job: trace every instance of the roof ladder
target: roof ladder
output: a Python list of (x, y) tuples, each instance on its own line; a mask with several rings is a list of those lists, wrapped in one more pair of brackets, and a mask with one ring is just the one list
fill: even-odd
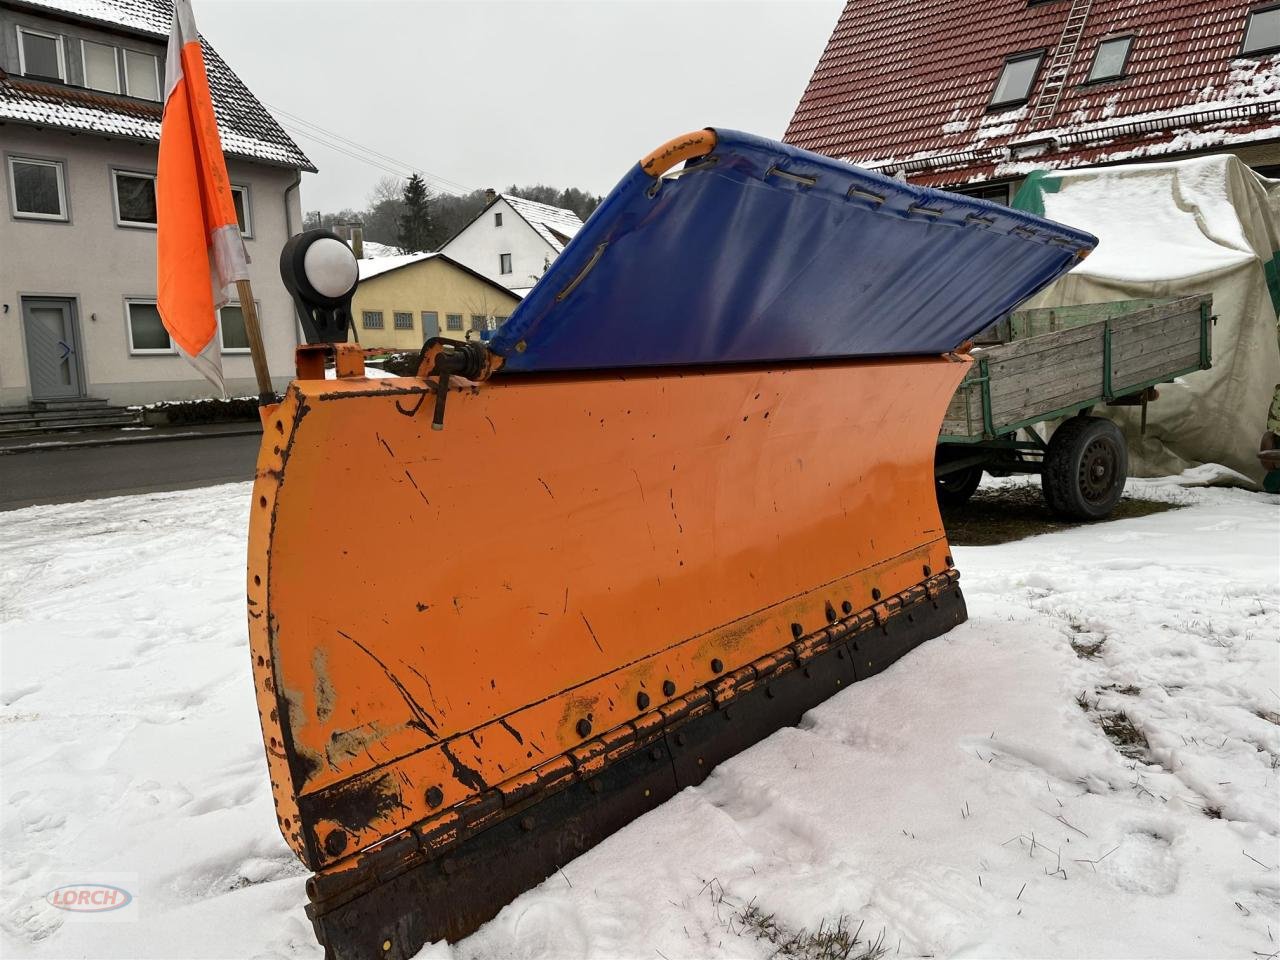
[(1072, 4), (1060, 38), (1051, 58), (1046, 75), (1030, 119), (1030, 127), (1036, 127), (1051, 120), (1054, 115), (1077, 51), (1087, 22), (1092, 0), (1072, 0)]

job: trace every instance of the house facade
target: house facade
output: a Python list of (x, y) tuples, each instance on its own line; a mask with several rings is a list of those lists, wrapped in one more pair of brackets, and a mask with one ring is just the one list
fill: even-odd
[(533, 285), (582, 225), (581, 219), (569, 210), (504, 194), (493, 194), (480, 214), (440, 248), (439, 252), (523, 296)]
[(428, 337), (443, 336), (461, 340), (477, 338), (504, 322), (521, 299), (507, 288), (441, 253), (419, 253), (363, 259), (358, 262), (360, 280), (352, 300), (352, 317), (361, 346), (417, 351)]
[[(212, 388), (175, 350), (156, 312), (155, 176), (171, 4), (165, 0), (129, 0), (0, 2), (0, 197), (6, 208), (0, 216), (0, 406), (95, 397), (120, 405), (209, 395)], [(315, 171), (308, 159), (207, 43), (205, 58), (240, 224), (251, 260), (250, 271), (272, 374), (280, 388), (288, 381), (299, 333), (293, 306), (278, 276), (279, 249), (302, 224), (298, 191), (302, 171)], [(240, 307), (231, 304), (219, 312), (219, 328), (228, 393), (257, 393)]]
[(1034, 170), (1173, 159), (1211, 152), (1232, 152), (1266, 175), (1280, 174), (1280, 3), (1227, 0), (943, 0), (909, 4), (899, 0), (849, 0), (786, 132), (786, 142), (912, 182), (1007, 202), (1025, 175)]

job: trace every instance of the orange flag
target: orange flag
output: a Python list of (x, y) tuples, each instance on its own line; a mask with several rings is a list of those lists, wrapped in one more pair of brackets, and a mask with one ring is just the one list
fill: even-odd
[(189, 0), (174, 0), (173, 24), (167, 48), (164, 110), (160, 137), (157, 182), (158, 311), (165, 326), (181, 353), (225, 395), (215, 309), (236, 298), (235, 282), (248, 279), (248, 257), (239, 228), (207, 79), (202, 51)]

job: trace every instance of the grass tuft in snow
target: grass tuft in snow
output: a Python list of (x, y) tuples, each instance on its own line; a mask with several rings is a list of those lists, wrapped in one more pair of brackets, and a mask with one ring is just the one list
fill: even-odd
[(821, 922), (816, 932), (805, 929), (793, 930), (778, 922), (773, 914), (766, 914), (753, 902), (738, 910), (734, 918), (741, 926), (741, 932), (748, 933), (776, 948), (771, 957), (792, 960), (879, 960), (889, 952), (883, 942), (884, 934), (883, 929), (874, 941), (861, 940), (862, 924), (851, 930), (849, 917), (842, 915), (833, 923)]
[(1079, 659), (1092, 660), (1097, 660), (1106, 641), (1105, 636), (1100, 639), (1095, 640), (1078, 637), (1071, 639), (1071, 647)]
[[(1100, 710), (1097, 700), (1090, 700), (1086, 692), (1082, 692), (1075, 697), (1077, 704), (1101, 729), (1104, 734), (1124, 757), (1144, 763), (1150, 763), (1150, 745), (1146, 736), (1124, 710)], [(1138, 687), (1112, 685), (1101, 689), (1127, 696), (1136, 696), (1141, 692)]]
[(1121, 754), (1131, 759), (1146, 762), (1149, 756), (1149, 742), (1141, 730), (1135, 725), (1126, 712), (1122, 711), (1098, 713), (1096, 719), (1103, 732), (1117, 748)]
[(1100, 689), (1115, 693), (1123, 696), (1136, 697), (1141, 694), (1141, 689), (1133, 685), (1123, 685), (1111, 684), (1100, 688)]

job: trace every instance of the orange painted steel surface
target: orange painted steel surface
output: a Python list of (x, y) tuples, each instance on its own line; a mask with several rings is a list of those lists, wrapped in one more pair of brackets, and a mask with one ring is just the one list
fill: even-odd
[(663, 704), (794, 641), (793, 623), (806, 634), (826, 625), (830, 605), (862, 610), (949, 567), (950, 558), (935, 499), (932, 465), (937, 427), (969, 360), (905, 358), (762, 367), (498, 378), (481, 385), (453, 380), (443, 430), (431, 430), (434, 380), (346, 378), (296, 381), (265, 423), (251, 518), (248, 589), (255, 678), (277, 809), (283, 836), (309, 867), (321, 871), (488, 788), (520, 776), (589, 740)]

